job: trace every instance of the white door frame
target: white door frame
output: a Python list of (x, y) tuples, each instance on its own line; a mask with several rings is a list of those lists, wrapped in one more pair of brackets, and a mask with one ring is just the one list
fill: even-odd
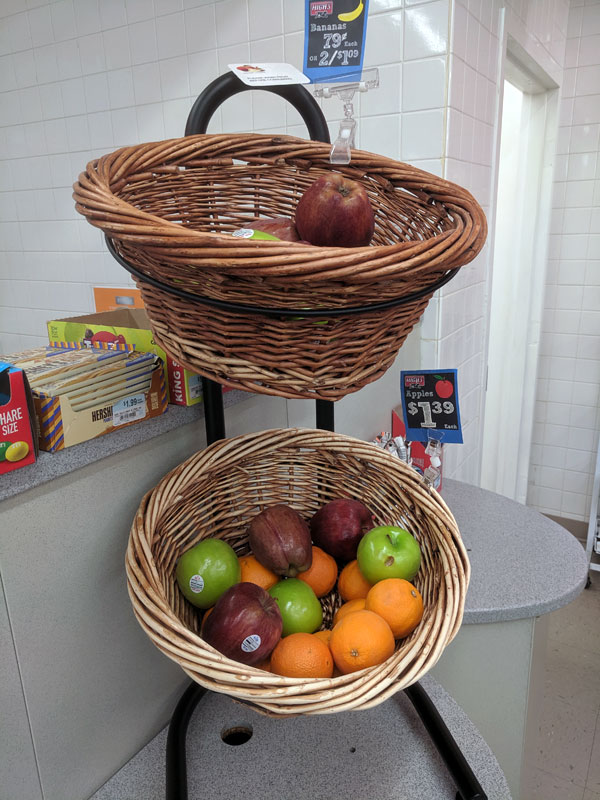
[[(544, 75), (515, 41), (507, 36), (503, 77), (524, 93), (517, 142), (518, 180), (512, 188), (508, 203), (510, 220), (496, 218), (491, 275), (488, 282), (489, 298), (488, 365), (482, 440), (481, 486), (524, 503), (526, 499), (535, 404), (536, 381), (546, 276), (554, 162), (557, 129), (558, 89), (552, 79)], [(506, 202), (506, 191), (500, 174), (498, 200)], [(500, 166), (500, 147), (498, 153), (496, 169)]]

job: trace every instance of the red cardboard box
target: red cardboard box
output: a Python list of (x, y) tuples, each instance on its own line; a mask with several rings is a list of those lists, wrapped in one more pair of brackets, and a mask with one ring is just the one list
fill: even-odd
[(36, 420), (30, 389), (25, 373), (20, 369), (0, 360), (0, 475), (36, 462), (38, 451)]
[[(431, 459), (429, 454), (425, 452), (426, 448), (426, 443), (414, 441), (410, 445), (410, 453), (413, 467), (422, 475), (424, 474), (426, 469), (431, 466)], [(406, 437), (406, 429), (402, 414), (402, 405), (392, 411), (392, 437), (401, 436)], [(434, 488), (441, 492), (442, 488), (443, 454), (443, 445), (439, 456), (442, 463), (436, 468), (439, 473), (439, 482), (434, 483)]]

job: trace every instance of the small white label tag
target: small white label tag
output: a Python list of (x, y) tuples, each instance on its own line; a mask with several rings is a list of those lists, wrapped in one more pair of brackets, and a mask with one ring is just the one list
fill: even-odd
[(190, 376), (189, 379), (188, 384), (190, 396), (192, 399), (196, 399), (201, 396), (202, 392), (202, 384), (200, 376)]
[(237, 64), (228, 64), (228, 66), (235, 75), (247, 85), (257, 87), (271, 85), (305, 84), (310, 82), (309, 78), (292, 65), (285, 63), (241, 63)]
[(133, 396), (122, 398), (113, 405), (113, 426), (117, 426), (125, 423), (144, 418), (146, 414), (145, 394), (138, 394)]
[(204, 588), (204, 580), (202, 576), (198, 574), (191, 576), (189, 581), (189, 585), (192, 592), (197, 594), (202, 592)]
[(258, 649), (261, 643), (261, 636), (257, 634), (253, 634), (248, 636), (242, 641), (241, 645), (241, 649), (245, 652), (253, 652)]
[(254, 229), (240, 228), (232, 233), (232, 236), (238, 238), (251, 238), (254, 233)]

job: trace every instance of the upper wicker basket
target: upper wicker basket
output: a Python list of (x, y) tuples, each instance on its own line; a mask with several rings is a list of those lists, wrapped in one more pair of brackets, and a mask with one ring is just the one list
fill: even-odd
[[(390, 365), (436, 289), (481, 251), (487, 230), (484, 213), (469, 191), (436, 176), (391, 159), (354, 149), (348, 167), (329, 163), (330, 145), (294, 137), (251, 134), (196, 135), (124, 148), (90, 162), (73, 187), (77, 210), (106, 234), (117, 258), (135, 274), (157, 342), (186, 368), (231, 386), (265, 394), (335, 400), (379, 378)], [(301, 194), (320, 175), (334, 169), (365, 185), (375, 214), (375, 234), (370, 246), (352, 248), (312, 246), (289, 242), (241, 240), (227, 235), (258, 216), (292, 216)]]

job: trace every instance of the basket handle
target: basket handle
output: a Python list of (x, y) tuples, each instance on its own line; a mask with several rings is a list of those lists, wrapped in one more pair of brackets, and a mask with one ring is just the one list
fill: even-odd
[(306, 125), (311, 139), (315, 141), (330, 143), (330, 136), (327, 122), (319, 105), (313, 96), (301, 85), (293, 85), (253, 87), (243, 83), (233, 72), (228, 72), (215, 79), (203, 90), (194, 103), (188, 117), (184, 135), (202, 134), (206, 132), (210, 119), (221, 104), (231, 97), (243, 91), (258, 89), (271, 92), (281, 97), (290, 103), (301, 115)]

